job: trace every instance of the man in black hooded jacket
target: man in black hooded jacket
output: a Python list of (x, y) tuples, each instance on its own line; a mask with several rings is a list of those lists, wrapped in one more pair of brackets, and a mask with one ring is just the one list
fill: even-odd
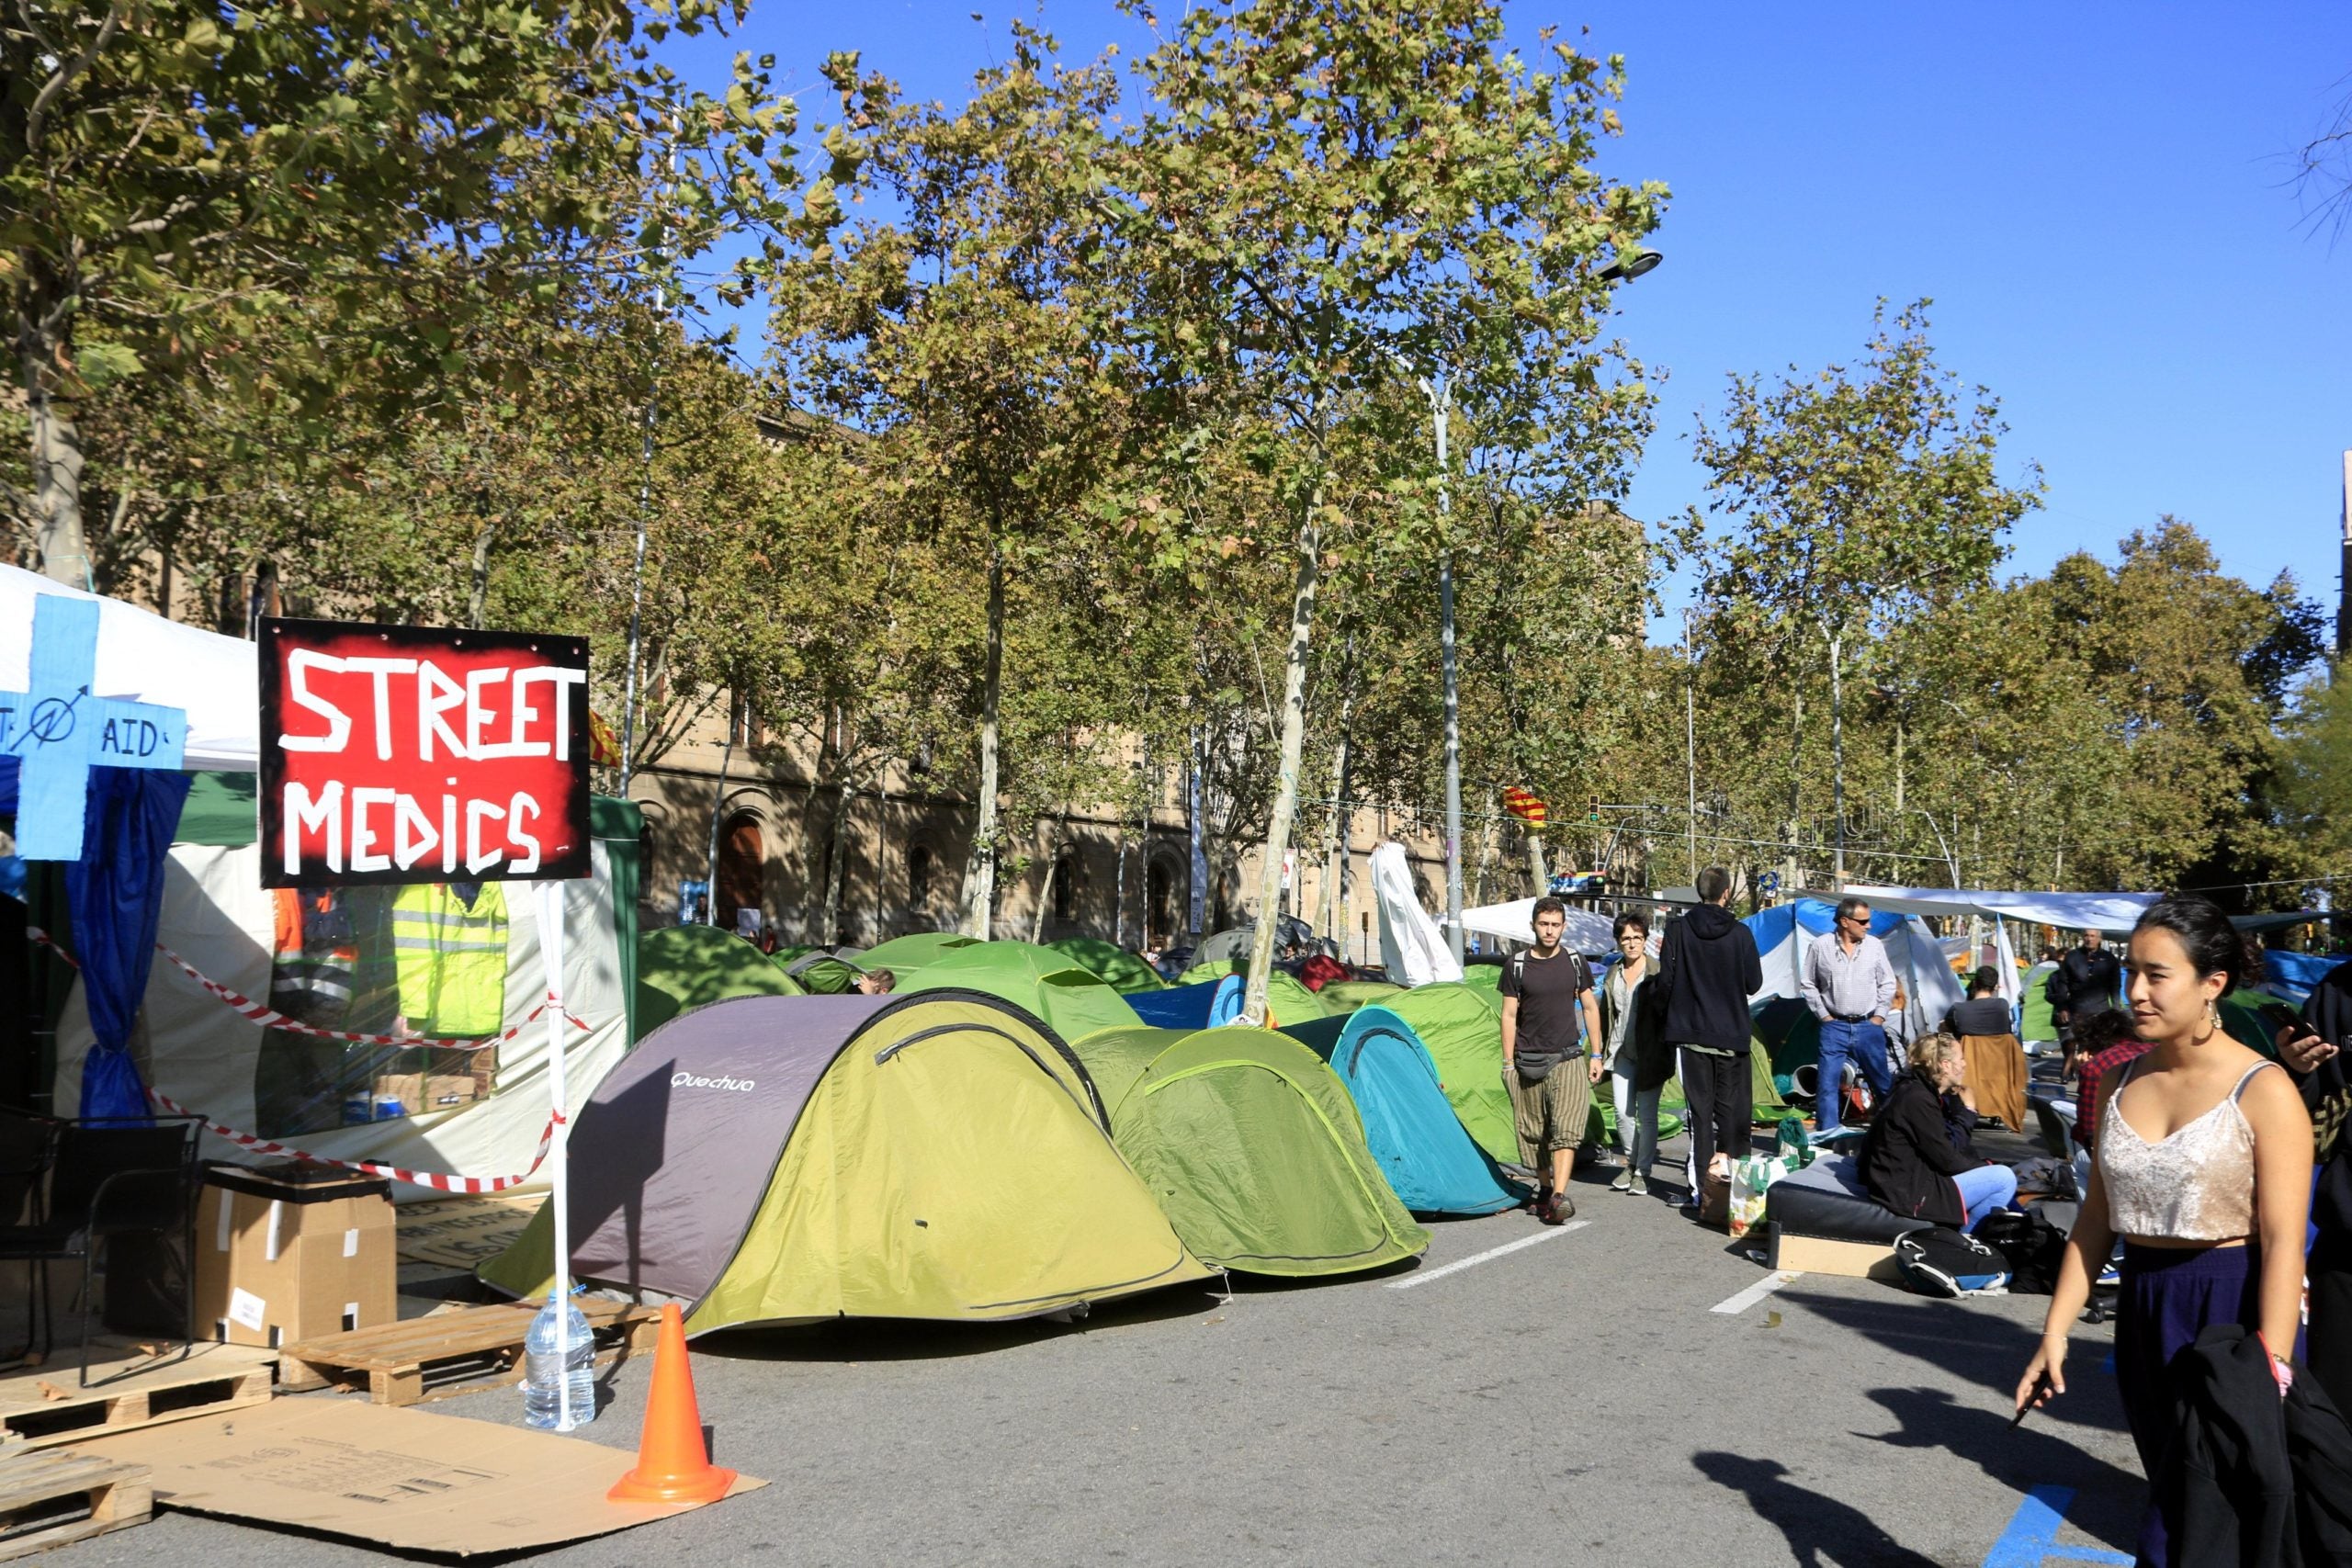
[(1696, 886), (1702, 903), (1667, 929), (1652, 990), (1662, 1011), (1660, 1037), (1678, 1051), (1679, 1066), (1690, 1114), (1691, 1173), (1694, 1201), (1701, 1178), (1709, 1173), (1728, 1177), (1732, 1162), (1748, 1154), (1751, 1117), (1749, 998), (1763, 987), (1760, 957), (1751, 931), (1729, 912), (1732, 875), (1719, 865), (1702, 871)]

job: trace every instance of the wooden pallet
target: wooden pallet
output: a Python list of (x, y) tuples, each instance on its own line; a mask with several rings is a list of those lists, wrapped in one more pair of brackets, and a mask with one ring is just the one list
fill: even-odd
[(0, 1561), (27, 1556), (51, 1548), (146, 1522), (153, 1511), (149, 1468), (76, 1450), (15, 1451), (0, 1457)]
[[(470, 1308), (302, 1341), (280, 1348), (280, 1389), (291, 1393), (329, 1386), (367, 1387), (375, 1404), (400, 1406), (521, 1382), (524, 1341), (537, 1306), (525, 1303), (503, 1303)], [(579, 1303), (597, 1341), (596, 1365), (604, 1365), (652, 1347), (658, 1332), (659, 1310), (603, 1300), (583, 1300)]]
[(18, 1447), (35, 1449), (249, 1406), (271, 1399), (276, 1352), (252, 1348), (198, 1342), (184, 1356), (157, 1357), (132, 1350), (93, 1345), (88, 1368), (90, 1386), (84, 1386), (69, 1355), (44, 1368), (0, 1377), (0, 1455), (13, 1455)]

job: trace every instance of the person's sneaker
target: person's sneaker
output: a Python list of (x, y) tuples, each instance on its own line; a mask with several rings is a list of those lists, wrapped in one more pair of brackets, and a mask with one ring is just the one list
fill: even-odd
[(1632, 1173), (1630, 1179), (1630, 1184), (1627, 1190), (1632, 1195), (1642, 1196), (1648, 1196), (1650, 1192), (1649, 1185), (1645, 1176), (1639, 1173)]
[(1610, 1185), (1612, 1191), (1621, 1192), (1628, 1192), (1634, 1190), (1634, 1183), (1638, 1179), (1629, 1166), (1619, 1173)]

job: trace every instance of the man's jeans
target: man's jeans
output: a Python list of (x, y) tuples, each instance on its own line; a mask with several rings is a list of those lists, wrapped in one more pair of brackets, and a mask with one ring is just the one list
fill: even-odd
[(1995, 1210), (2007, 1206), (2016, 1197), (2018, 1186), (2015, 1169), (2007, 1166), (1993, 1163), (1967, 1170), (1953, 1178), (1965, 1209), (1964, 1228), (1973, 1231)]
[(1839, 1125), (1844, 1065), (1850, 1057), (1860, 1069), (1876, 1101), (1883, 1101), (1891, 1090), (1893, 1081), (1884, 1029), (1865, 1021), (1855, 1024), (1830, 1019), (1820, 1023), (1819, 1066), (1816, 1124), (1820, 1134), (1831, 1133)]

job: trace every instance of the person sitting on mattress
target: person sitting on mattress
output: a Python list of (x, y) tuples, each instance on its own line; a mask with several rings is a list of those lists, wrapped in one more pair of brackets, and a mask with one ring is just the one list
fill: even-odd
[(1871, 1197), (1897, 1214), (1960, 1228), (1973, 1228), (1988, 1213), (2015, 1199), (2016, 1175), (2009, 1167), (1981, 1161), (1962, 1134), (1955, 1138), (1947, 1094), (1959, 1105), (1965, 1080), (1965, 1057), (1959, 1042), (1949, 1034), (1933, 1032), (1916, 1040), (1908, 1053), (1909, 1068), (1897, 1080), (1872, 1121), (1860, 1159), (1862, 1180)]

